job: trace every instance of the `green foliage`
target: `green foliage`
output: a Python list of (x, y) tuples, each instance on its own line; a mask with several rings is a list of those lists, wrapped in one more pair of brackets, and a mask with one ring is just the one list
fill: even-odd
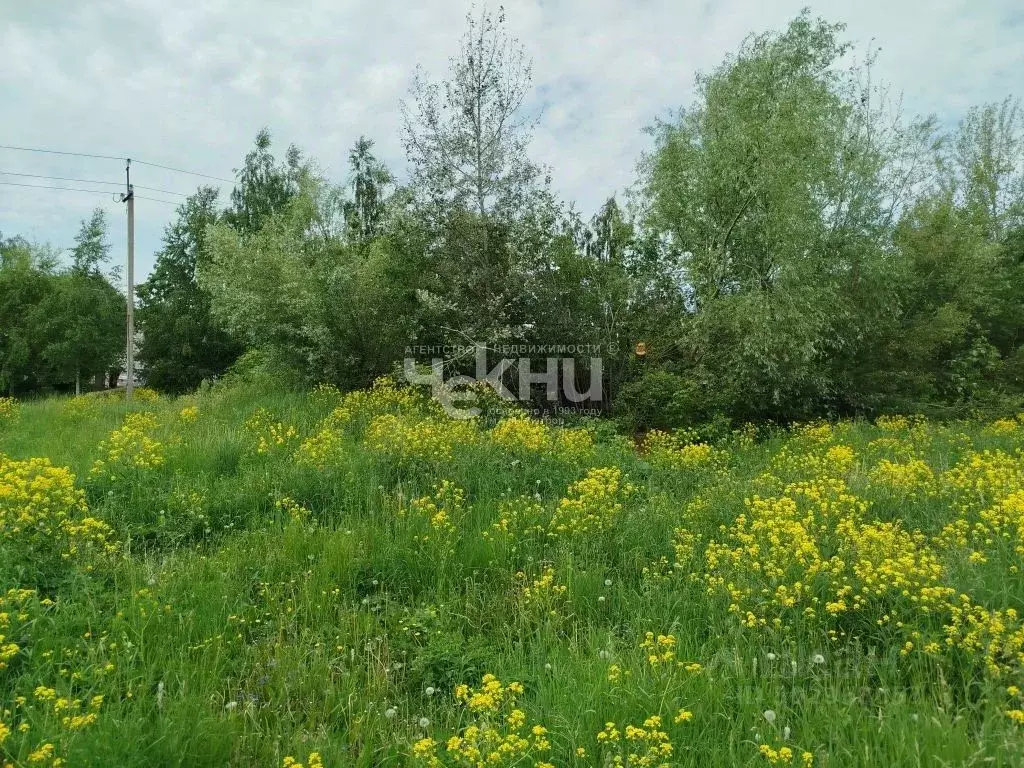
[(645, 222), (664, 241), (668, 258), (679, 258), (688, 305), (672, 365), (735, 419), (781, 419), (891, 407), (897, 402), (969, 400), (991, 390), (1005, 355), (1019, 346), (1020, 277), (987, 232), (999, 231), (997, 221), (1017, 210), (1019, 145), (1010, 139), (1018, 118), (1012, 107), (986, 108), (970, 116), (956, 137), (954, 158), (941, 163), (960, 176), (943, 184), (945, 200), (914, 197), (937, 184), (932, 162), (944, 158), (930, 121), (905, 126), (885, 109), (885, 92), (870, 87), (869, 66), (844, 72), (838, 65), (850, 48), (839, 39), (843, 27), (812, 19), (805, 11), (782, 33), (753, 36), (719, 68), (697, 79), (697, 101), (674, 122), (655, 126), (657, 147), (644, 163)]
[[(49, 742), (56, 757), (75, 765), (280, 765), (318, 751), (325, 766), (414, 765), (417, 740), (462, 734), (474, 717), (455, 696), (461, 684), (478, 688), (484, 675), (523, 683), (515, 705), (547, 730), (551, 765), (590, 768), (608, 751), (596, 735), (614, 721), (621, 734), (656, 714), (675, 749), (661, 761), (673, 766), (767, 765), (759, 746), (793, 749), (793, 765), (842, 766), (917, 765), (942, 759), (1012, 767), (1024, 746), (1024, 733), (1008, 712), (1021, 711), (1020, 606), (1024, 420), (940, 424), (907, 418), (798, 425), (757, 441), (755, 431), (704, 427), (623, 440), (603, 429), (567, 430), (517, 419), (501, 440), (485, 425), (466, 425), (474, 443), (401, 467), (368, 447), (366, 431), (347, 428), (391, 412), (411, 426), (431, 407), (388, 388), (358, 394), (275, 392), (220, 383), (192, 397), (135, 402), (97, 397), (41, 399), (21, 406), (17, 428), (0, 432), (0, 720), (8, 730), (0, 756), (18, 766)], [(322, 468), (302, 465), (297, 445), (334, 428), (337, 445)], [(260, 444), (277, 425), (296, 431), (287, 445)], [(673, 393), (672, 380), (652, 371), (648, 391)], [(965, 599), (973, 608), (964, 625), (954, 615)], [(92, 471), (98, 460), (126, 471)]]
[(302, 182), (303, 189), (283, 211), (270, 217), (260, 229), (243, 238), (225, 222), (210, 229), (209, 261), (199, 267), (200, 283), (213, 297), (213, 314), (232, 335), (251, 348), (261, 350), (272, 362), (295, 373), (300, 381), (328, 381), (347, 387), (359, 386), (388, 371), (393, 361), (400, 358), (415, 324), (415, 297), (410, 286), (411, 266), (398, 255), (387, 237), (357, 244), (346, 240), (346, 220), (336, 204), (338, 192), (322, 181), (308, 176)]
[(303, 163), (300, 151), (293, 145), (288, 148), (284, 162), (279, 163), (271, 152), (271, 134), (265, 127), (257, 135), (254, 149), (247, 154), (242, 168), (237, 171), (237, 183), (231, 194), (231, 207), (224, 214), (227, 222), (243, 236), (258, 231), (266, 219), (283, 209), (298, 192), (299, 180), (303, 172)]
[(210, 294), (199, 286), (196, 276), (197, 268), (207, 256), (207, 230), (219, 220), (216, 190), (204, 186), (178, 208), (177, 219), (165, 229), (163, 249), (158, 253), (154, 273), (138, 287), (139, 307), (137, 322), (144, 340), (138, 356), (144, 368), (147, 384), (157, 390), (178, 394), (194, 390), (205, 380), (211, 380), (223, 374), (240, 354), (241, 348), (212, 317)]
[[(445, 80), (432, 80), (418, 70), (401, 117), (410, 178), (402, 183), (374, 154), (373, 141), (361, 136), (350, 151), (347, 183), (335, 186), (292, 144), (279, 159), (264, 128), (240, 166), (227, 209), (219, 210), (214, 190), (201, 189), (181, 207), (166, 233), (154, 274), (138, 289), (142, 365), (152, 387), (180, 395), (237, 367), (235, 378), (291, 385), (327, 382), (349, 390), (395, 370), (410, 348), (450, 349), (483, 343), (490, 351), (489, 369), (507, 356), (496, 348), (576, 346), (576, 389), (584, 392), (600, 357), (603, 400), (585, 404), (616, 415), (627, 430), (695, 424), (709, 419), (780, 422), (823, 416), (909, 410), (950, 413), (1010, 408), (1024, 393), (1024, 115), (1014, 99), (970, 109), (956, 130), (941, 132), (933, 119), (905, 119), (873, 74), (875, 51), (862, 58), (845, 39), (844, 27), (802, 12), (783, 30), (750, 36), (718, 66), (697, 76), (693, 99), (671, 119), (652, 126), (653, 146), (625, 203), (611, 197), (589, 220), (556, 197), (548, 171), (532, 160), (531, 63), (508, 31), (504, 11), (472, 11)], [(106, 255), (100, 213), (83, 223), (70, 270), (61, 270), (46, 253), (16, 240), (3, 242), (5, 273), (0, 279), (0, 388), (18, 393), (65, 387), (115, 364), (118, 302), (98, 270)], [(476, 373), (474, 355), (444, 354), (448, 374)]]
[(83, 221), (72, 251), (72, 264), (66, 268), (59, 267), (59, 256), (19, 240), (0, 243), (0, 328), (0, 391), (22, 394), (48, 389), (80, 389), (83, 382), (102, 377), (117, 367), (123, 354), (126, 310), (125, 299), (101, 270), (108, 260), (107, 223), (99, 208), (88, 221)]
[(36, 325), (38, 317), (37, 307), (53, 291), (55, 262), (47, 255), (19, 238), (0, 242), (0, 391), (14, 394), (30, 392), (44, 385), (46, 380)]
[(406, 238), (419, 251), (414, 255), (424, 269), (419, 289), (430, 340), (459, 344), (522, 341), (529, 338), (530, 324), (539, 316), (531, 302), (550, 272), (551, 262), (562, 242), (558, 231), (561, 209), (539, 167), (527, 155), (532, 126), (522, 109), (531, 83), (531, 69), (520, 46), (507, 35), (503, 10), (495, 16), (485, 10), (476, 18), (468, 16), (466, 30), (446, 81), (436, 84), (417, 72), (409, 103), (403, 105), (405, 145), (413, 176), (410, 183), (411, 214), (399, 223), (415, 232)]
[(692, 377), (677, 375), (664, 370), (655, 369), (633, 379), (622, 387), (615, 402), (615, 414), (624, 431), (632, 433), (655, 429), (670, 430), (707, 421), (713, 413), (714, 403), (709, 401), (706, 392), (700, 389)]

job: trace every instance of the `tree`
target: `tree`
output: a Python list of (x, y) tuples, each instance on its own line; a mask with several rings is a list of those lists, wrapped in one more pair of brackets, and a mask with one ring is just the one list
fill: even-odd
[(646, 226), (660, 239), (667, 259), (678, 259), (689, 310), (678, 341), (682, 365), (700, 390), (722, 400), (722, 407), (738, 418), (795, 417), (848, 407), (855, 394), (849, 391), (849, 369), (875, 336), (890, 299), (886, 271), (894, 217), (930, 168), (923, 147), (933, 128), (927, 122), (907, 128), (878, 101), (885, 93), (869, 84), (867, 69), (840, 70), (836, 65), (849, 50), (839, 37), (843, 26), (814, 20), (804, 11), (784, 32), (753, 36), (715, 71), (697, 78), (697, 103), (674, 122), (655, 126), (657, 147), (642, 165)]
[(412, 172), (411, 190), (415, 224), (422, 232), (411, 240), (423, 242), (426, 271), (422, 294), (427, 311), (433, 313), (439, 336), (463, 344), (475, 341), (525, 338), (531, 320), (530, 303), (539, 271), (555, 241), (560, 211), (539, 168), (529, 160), (527, 150), (532, 126), (523, 109), (531, 82), (531, 70), (521, 47), (505, 33), (503, 11), (495, 17), (484, 10), (478, 20), (471, 15), (458, 53), (451, 61), (450, 79), (441, 84), (430, 82), (418, 71), (409, 102), (403, 105), (405, 145)]
[(109, 260), (110, 245), (107, 239), (107, 222), (103, 209), (96, 209), (89, 220), (83, 220), (72, 251), (72, 262), (69, 269), (56, 276), (54, 289), (38, 307), (39, 316), (38, 331), (45, 340), (41, 356), (53, 370), (54, 378), (59, 382), (74, 380), (75, 394), (81, 394), (81, 381), (104, 375), (124, 354), (126, 305), (124, 296), (112, 285), (101, 269)]
[(240, 233), (246, 235), (257, 232), (267, 218), (284, 209), (298, 192), (299, 179), (303, 169), (301, 152), (293, 145), (289, 146), (283, 163), (278, 163), (271, 151), (271, 134), (265, 127), (257, 135), (254, 148), (247, 154), (242, 168), (236, 171), (238, 180), (231, 194), (231, 206), (225, 213), (226, 222)]
[(139, 302), (138, 321), (143, 340), (139, 353), (148, 384), (159, 390), (178, 394), (194, 390), (202, 381), (222, 375), (238, 357), (242, 347), (212, 318), (210, 294), (199, 286), (196, 275), (207, 255), (208, 229), (222, 219), (217, 210), (218, 192), (210, 187), (201, 187), (177, 209), (176, 219), (166, 227), (163, 238), (163, 247), (157, 255), (154, 272), (138, 289)]
[(938, 178), (903, 215), (895, 234), (900, 257), (889, 272), (897, 289), (899, 314), (890, 334), (874, 355), (863, 360), (862, 365), (894, 408), (923, 409), (929, 402), (956, 403), (976, 402), (1002, 394), (1001, 390), (1023, 391), (1024, 273), (1019, 241), (1024, 212), (1024, 122), (1014, 101), (973, 108), (952, 134), (936, 147)]
[(224, 223), (210, 229), (209, 259), (200, 265), (200, 284), (211, 293), (214, 316), (251, 350), (261, 353), (275, 370), (301, 382), (328, 381), (344, 387), (366, 386), (377, 376), (388, 372), (416, 332), (417, 308), (415, 289), (416, 266), (385, 236), (361, 243), (347, 239), (344, 207), (336, 204), (342, 193), (317, 177), (307, 176), (300, 181), (301, 191), (284, 210), (269, 217), (259, 230), (245, 238)]
[(33, 391), (47, 384), (44, 372), (45, 368), (41, 358), (42, 345), (38, 326), (39, 314), (35, 309), (53, 290), (53, 277), (56, 266), (56, 258), (46, 251), (42, 251), (18, 236), (6, 239), (0, 238), (0, 392), (7, 394), (19, 394)]
[(990, 240), (999, 241), (1013, 228), (1024, 225), (1024, 116), (1018, 100), (1009, 98), (998, 104), (989, 104), (971, 109), (961, 123), (940, 160), (941, 166), (945, 172), (945, 189), (964, 210), (982, 227)]
[(107, 264), (111, 246), (107, 240), (108, 230), (108, 225), (105, 212), (100, 208), (96, 208), (89, 219), (81, 222), (80, 230), (75, 239), (75, 244), (72, 250), (72, 270), (81, 275), (97, 274), (101, 272), (101, 267)]
[(362, 244), (369, 243), (380, 234), (385, 212), (385, 202), (389, 186), (393, 180), (385, 165), (372, 154), (373, 141), (365, 137), (361, 137), (349, 154), (349, 164), (352, 175), (351, 184), (352, 198), (344, 204), (345, 219), (349, 237), (352, 241)]

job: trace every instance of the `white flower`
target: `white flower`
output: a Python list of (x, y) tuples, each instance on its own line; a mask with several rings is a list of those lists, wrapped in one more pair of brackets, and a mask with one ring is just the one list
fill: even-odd
[(429, 719), (425, 717), (421, 717), (418, 722), (419, 728), (426, 729), (430, 724)]
[(774, 724), (776, 717), (776, 713), (772, 710), (764, 710), (763, 715), (766, 721), (771, 724)]
[(766, 657), (768, 661), (773, 661), (777, 658), (775, 653), (770, 652), (766, 654)]
[(230, 710), (234, 710), (237, 706), (237, 701), (230, 701), (225, 704), (225, 709)]
[(599, 655), (599, 658), (604, 659), (608, 659), (610, 656), (609, 652), (606, 650), (601, 650), (598, 655)]
[(552, 666), (550, 663), (546, 663), (544, 668), (545, 668), (546, 671), (550, 671), (552, 670)]
[(783, 730), (783, 739), (785, 740), (789, 740), (791, 734), (791, 730), (789, 726), (785, 726)]
[(607, 588), (608, 587), (612, 586), (612, 581), (609, 577), (609, 579), (605, 579), (604, 584)]
[(598, 602), (604, 602), (605, 600), (605, 596), (602, 595), (598, 597)]
[(393, 707), (389, 707), (389, 708), (385, 710), (385, 717), (390, 720), (394, 718), (397, 714), (397, 710)]
[(428, 686), (425, 690), (425, 694), (429, 697), (429, 696), (433, 696), (435, 692), (436, 692), (434, 687), (432, 687)]
[(811, 660), (814, 664), (825, 664), (825, 657), (820, 653), (814, 655)]

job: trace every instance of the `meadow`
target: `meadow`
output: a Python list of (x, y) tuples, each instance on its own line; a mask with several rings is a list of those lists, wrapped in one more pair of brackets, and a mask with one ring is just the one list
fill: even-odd
[(601, 421), (557, 428), (489, 405), (480, 421), (452, 421), (424, 397), (383, 380), (368, 391), (280, 393), (235, 384), (172, 400), (142, 390), (135, 402), (88, 396), (21, 403), (0, 399), (0, 766), (531, 766), (1024, 766), (1024, 417), (946, 423), (899, 416), (860, 421), (623, 436)]

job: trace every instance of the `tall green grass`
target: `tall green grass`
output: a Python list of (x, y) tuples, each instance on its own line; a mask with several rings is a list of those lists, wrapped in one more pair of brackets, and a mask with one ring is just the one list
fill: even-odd
[[(72, 570), (42, 588), (52, 602), (15, 638), (24, 648), (0, 675), (0, 722), (29, 724), (0, 743), (0, 759), (21, 767), (44, 742), (71, 766), (280, 766), (284, 757), (320, 752), (327, 766), (410, 765), (410, 745), (422, 737), (447, 738), (467, 722), (452, 694), (458, 684), (478, 685), (484, 673), (524, 683), (523, 709), (548, 729), (553, 748), (543, 759), (559, 766), (597, 766), (595, 735), (611, 720), (621, 728), (660, 713), (675, 750), (664, 762), (674, 766), (767, 766), (758, 745), (792, 745), (798, 765), (805, 750), (822, 766), (1023, 765), (1024, 729), (1007, 718), (1006, 684), (988, 679), (969, 663), (900, 655), (900, 645), (873, 631), (852, 632), (838, 643), (819, 630), (747, 631), (702, 581), (669, 575), (660, 582), (649, 571), (663, 557), (673, 562), (672, 533), (690, 501), (703, 498), (706, 536), (733, 522), (756, 478), (791, 437), (781, 431), (753, 445), (732, 435), (720, 443), (729, 463), (720, 473), (654, 467), (624, 439), (608, 437), (584, 463), (552, 457), (516, 458), (487, 443), (456, 452), (450, 461), (400, 464), (364, 450), (356, 437), (346, 436), (343, 454), (325, 470), (299, 466), (287, 451), (258, 456), (245, 422), (259, 407), (308, 436), (334, 405), (329, 398), (232, 388), (176, 401), (131, 404), (101, 400), (85, 412), (65, 398), (29, 404), (0, 428), (0, 452), (12, 459), (44, 457), (75, 472), (92, 514), (111, 524), (122, 549), (113, 563), (90, 572)], [(614, 528), (577, 542), (486, 537), (506, 501), (527, 495), (551, 510), (590, 466), (618, 466), (637, 489)], [(935, 534), (956, 515), (942, 500), (908, 501), (871, 490), (867, 478), (876, 426), (843, 424), (834, 440), (856, 450), (850, 486), (873, 502), (872, 515)], [(164, 464), (110, 484), (89, 479), (100, 445), (132, 409), (156, 414)], [(449, 554), (423, 540), (398, 510), (446, 478), (465, 490), (469, 505)], [(1019, 436), (989, 434), (980, 423), (933, 426), (923, 456), (937, 472), (954, 465), (969, 450), (1019, 450)], [(1024, 609), (1024, 582), (1005, 573), (950, 563), (948, 577), (991, 607)], [(41, 685), (81, 698), (105, 697), (95, 725), (71, 731), (34, 696)], [(662, 676), (648, 666), (639, 644), (647, 631), (674, 635), (678, 658), (702, 664), (700, 673)], [(518, 598), (524, 583), (550, 564), (567, 593), (554, 615), (525, 613)], [(309, 520), (293, 520), (274, 503), (285, 495), (311, 511)], [(671, 722), (679, 708), (694, 712), (690, 723)], [(200, 414), (189, 424), (179, 414), (190, 405)], [(0, 591), (22, 586), (8, 573)], [(613, 663), (624, 677), (609, 681)]]

